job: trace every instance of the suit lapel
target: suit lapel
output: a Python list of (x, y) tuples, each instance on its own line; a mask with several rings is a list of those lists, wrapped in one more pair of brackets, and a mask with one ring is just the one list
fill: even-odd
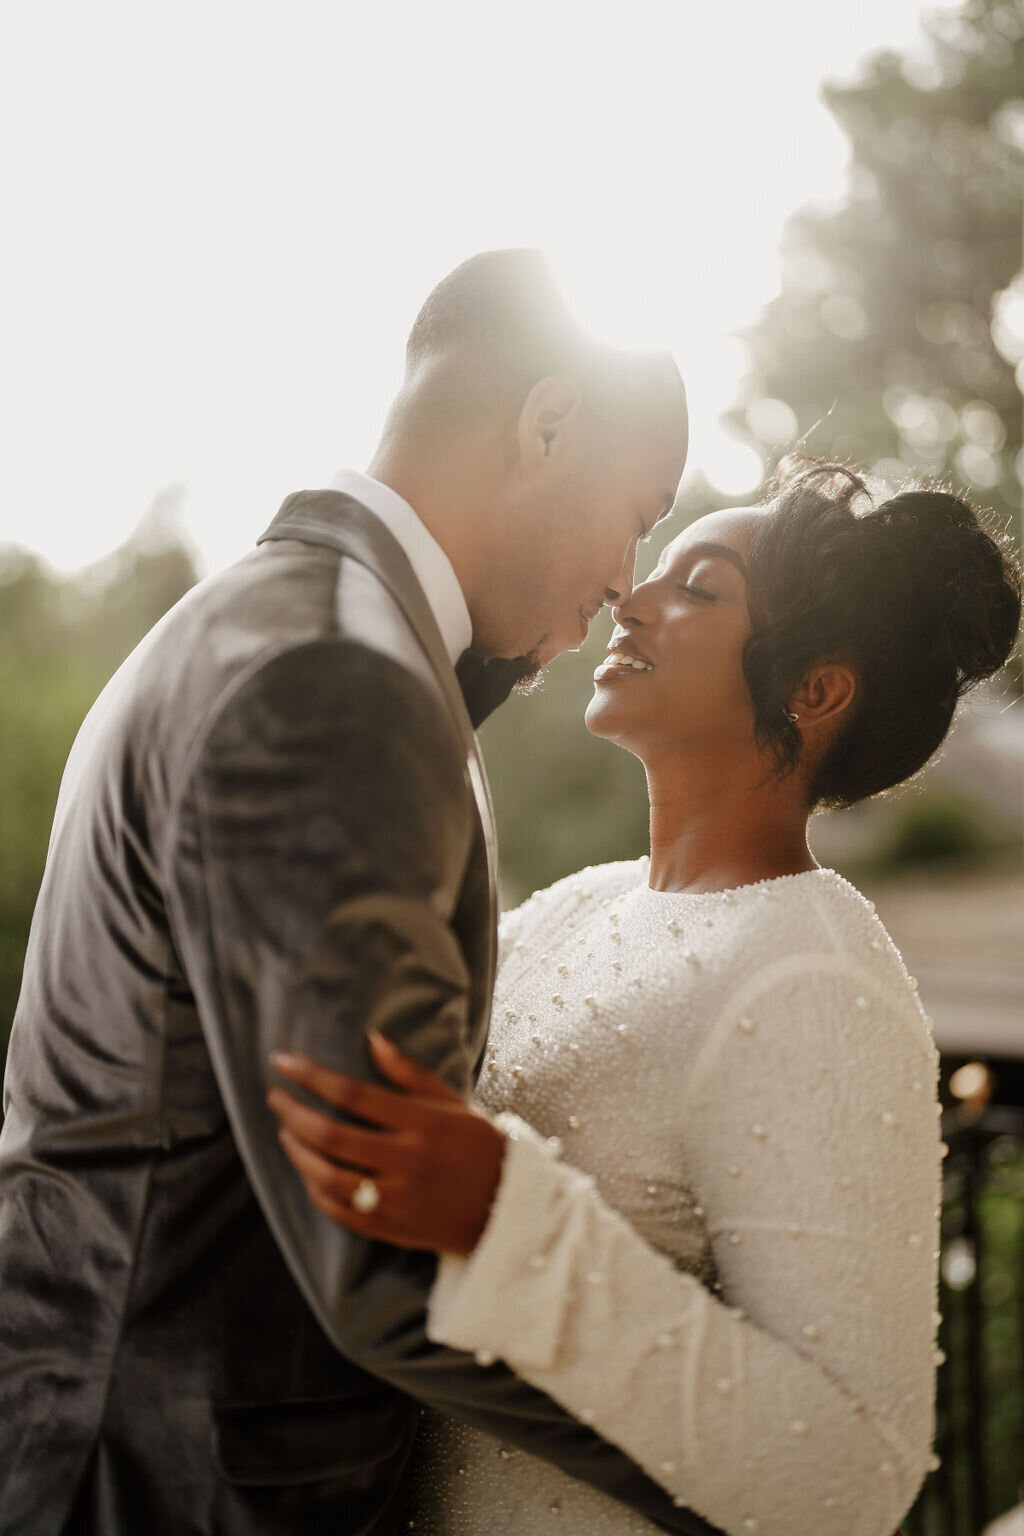
[(493, 809), (485, 768), (470, 718), (444, 643), (429, 605), (404, 550), (379, 518), (354, 499), (340, 492), (321, 490), (295, 493), (287, 498), (269, 528), (257, 542), (292, 539), (328, 545), (370, 569), (387, 588), (403, 610), (433, 668), (463, 747), (484, 833), (492, 910), (498, 910), (496, 841)]

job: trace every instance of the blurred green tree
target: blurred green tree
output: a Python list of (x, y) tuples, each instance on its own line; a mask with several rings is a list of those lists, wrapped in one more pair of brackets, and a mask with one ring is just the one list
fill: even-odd
[(1020, 0), (968, 0), (958, 11), (928, 15), (920, 46), (904, 57), (883, 52), (856, 83), (825, 88), (825, 101), (850, 140), (851, 166), (847, 195), (838, 206), (806, 208), (790, 221), (784, 243), (781, 292), (745, 335), (754, 364), (732, 422), (766, 453), (778, 453), (806, 434), (808, 451), (871, 467), (885, 481), (920, 473), (950, 479), (1012, 524), (1021, 505), (1021, 395), (1017, 382), (1024, 377), (1024, 279), (1021, 275), (1024, 205), (1024, 3)]
[(132, 538), (119, 551), (74, 578), (59, 578), (33, 556), (17, 549), (0, 550), (0, 935), (0, 1061), (4, 1053), (18, 995), (25, 946), (46, 853), (55, 802), (66, 757), (82, 719), (111, 674), (150, 627), (197, 580), (192, 558), (177, 534), (177, 490), (158, 499)]

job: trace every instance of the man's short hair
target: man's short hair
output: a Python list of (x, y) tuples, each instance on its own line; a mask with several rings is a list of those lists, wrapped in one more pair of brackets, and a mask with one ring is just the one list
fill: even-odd
[(467, 259), (439, 282), (423, 304), (408, 338), (407, 359), (411, 368), (431, 356), (456, 353), (473, 354), (507, 368), (510, 374), (534, 374), (535, 378), (577, 367), (596, 350), (572, 315), (547, 258), (538, 250), (525, 248), (484, 252)]
[[(459, 410), (472, 409), (465, 392), (476, 393), (475, 407), (486, 409), (488, 401), (519, 401), (540, 378), (564, 373), (578, 382), (592, 408), (617, 414), (634, 406), (647, 411), (653, 396), (678, 385), (678, 372), (668, 352), (625, 352), (595, 339), (577, 319), (546, 255), (538, 249), (519, 248), (484, 252), (467, 259), (439, 282), (423, 304), (407, 341), (407, 367), (410, 373), (427, 363), (442, 359), (457, 366), (448, 370), (449, 388), (462, 401)], [(461, 384), (453, 384), (452, 373), (458, 374)]]

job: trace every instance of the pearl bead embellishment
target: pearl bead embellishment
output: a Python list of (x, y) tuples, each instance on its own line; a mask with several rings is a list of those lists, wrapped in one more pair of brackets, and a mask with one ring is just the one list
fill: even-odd
[[(802, 1048), (777, 1024), (800, 999), (802, 948), (823, 950), (815, 905), (787, 895), (810, 887), (793, 882), (681, 898), (648, 890), (644, 871), (635, 890), (609, 867), (555, 888), (524, 921), (525, 945), (499, 977), (491, 1041), (477, 1095), (489, 1114), (511, 1107), (541, 1133), (562, 1129), (574, 1168), (540, 1170), (584, 1222), (580, 1232), (601, 1228), (607, 1204), (680, 1268), (711, 1276), (713, 1248), (722, 1280), (699, 1299), (714, 1328), (733, 1329), (734, 1354), (703, 1351), (694, 1367), (694, 1314), (655, 1309), (634, 1343), (666, 1381), (696, 1369), (703, 1383), (705, 1410), (727, 1426), (756, 1402), (758, 1387), (731, 1301), (737, 1293), (754, 1297), (758, 1256), (773, 1243), (793, 1277), (789, 1334), (800, 1369), (842, 1367), (849, 1344), (815, 1287), (818, 1261), (827, 1266), (843, 1244), (866, 1239), (881, 1265), (923, 1276), (933, 1244), (931, 1213), (936, 1187), (919, 1167), (924, 1113), (935, 1097), (927, 1036), (892, 1026), (921, 1014), (879, 923), (858, 909), (846, 917), (837, 876), (815, 876), (849, 940), (850, 967), (825, 965), (825, 1029), (808, 1032)], [(717, 1471), (729, 1493), (727, 1529), (743, 1533), (808, 1528), (833, 1504), (829, 1529), (847, 1529), (840, 1510), (855, 1514), (847, 1467), (832, 1454), (835, 1434), (868, 1434), (818, 1417), (809, 1399), (792, 1392), (788, 1416), (776, 1406), (770, 1434), (794, 1466), (801, 1456), (827, 1470), (814, 1490), (762, 1489), (741, 1441)], [(615, 1246), (572, 1249), (572, 1227), (560, 1222), (519, 1231), (520, 1290), (509, 1290), (510, 1311), (532, 1295), (539, 1311), (547, 1288), (571, 1260), (572, 1308), (599, 1319), (620, 1288)], [(494, 1504), (526, 1531), (590, 1529), (554, 1469), (501, 1449), (498, 1470), (493, 1440), (484, 1449), (492, 1483), (508, 1478)], [(838, 1137), (852, 1124), (841, 1090), (844, 1060), (878, 1050), (889, 1070), (877, 1079), (891, 1104), (863, 1099), (849, 1145), (828, 1138), (810, 1155), (797, 1091)], [(887, 1174), (898, 1182), (904, 1158), (918, 1171), (929, 1199), (868, 1211), (878, 1165), (896, 1149), (901, 1154)], [(679, 1114), (678, 1082), (697, 1134), (714, 1133), (716, 1162), (689, 1167), (669, 1133)], [(685, 1434), (654, 1438), (650, 1464), (681, 1488), (692, 1450)], [(571, 1411), (611, 1439), (622, 1404), (603, 1399), (597, 1377)], [(891, 1500), (906, 1468), (882, 1438), (865, 1463)], [(480, 1336), (482, 1365), (513, 1357), (515, 1328)], [(455, 1456), (445, 1462), (451, 1483), (464, 1498), (480, 1496), (472, 1438), (467, 1476), (455, 1477)], [(773, 1161), (781, 1148), (797, 1182), (776, 1202)], [(487, 1502), (458, 1508), (463, 1530), (487, 1530)], [(795, 961), (779, 989), (768, 970), (778, 960)], [(591, 1175), (593, 1208), (577, 1197), (580, 1174)], [(799, 1181), (803, 1163), (817, 1186), (808, 1200)], [(684, 1072), (694, 1060), (702, 1063), (691, 1094)], [(891, 1403), (902, 1404), (907, 1380), (898, 1378)], [(554, 1159), (562, 1146), (553, 1136), (541, 1148)], [(935, 1304), (925, 1291), (921, 1328)], [(702, 1204), (685, 1184), (688, 1177), (700, 1183)], [(755, 935), (753, 951), (740, 944), (741, 932)], [(521, 1320), (524, 1337), (534, 1324), (528, 1309)], [(630, 1413), (648, 1413), (642, 1392)], [(688, 1485), (674, 1503), (692, 1506)], [(788, 1501), (807, 1518), (787, 1518)], [(538, 965), (538, 940), (551, 946)], [(926, 1357), (939, 1341), (931, 1330)]]

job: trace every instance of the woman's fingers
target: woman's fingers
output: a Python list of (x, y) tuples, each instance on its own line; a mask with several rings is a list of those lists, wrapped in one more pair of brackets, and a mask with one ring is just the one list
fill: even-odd
[[(374, 1064), (388, 1076), (387, 1086), (363, 1082), (289, 1052), (272, 1057), (273, 1064), (289, 1082), (346, 1114), (341, 1122), (278, 1088), (268, 1093), (268, 1103), (280, 1119), (282, 1147), (302, 1178), (309, 1199), (320, 1211), (359, 1234), (404, 1246), (464, 1255), (472, 1252), (487, 1222), (503, 1167), (505, 1139), (501, 1131), (459, 1096), (379, 1038), (372, 1045)], [(354, 1199), (362, 1181), (371, 1180), (380, 1199)], [(369, 1212), (356, 1208), (366, 1202), (375, 1207)]]
[(278, 1132), (282, 1148), (301, 1178), (310, 1202), (325, 1215), (337, 1223), (366, 1237), (416, 1248), (429, 1248), (434, 1245), (429, 1237), (417, 1232), (407, 1213), (401, 1181), (389, 1176), (373, 1178), (378, 1194), (378, 1203), (372, 1211), (360, 1211), (352, 1201), (365, 1177), (333, 1162), (300, 1141), (283, 1128)]
[(276, 1071), (320, 1099), (370, 1124), (400, 1129), (418, 1123), (415, 1100), (426, 1098), (463, 1107), (464, 1101), (461, 1096), (400, 1052), (380, 1035), (369, 1037), (375, 1063), (393, 1086), (384, 1087), (341, 1073), (299, 1053), (273, 1052), (270, 1059)]
[(320, 1099), (368, 1123), (388, 1127), (398, 1127), (407, 1123), (408, 1116), (401, 1111), (404, 1097), (392, 1088), (380, 1087), (336, 1071), (300, 1054), (276, 1052), (271, 1055), (271, 1064), (282, 1075)]
[(389, 1135), (341, 1123), (327, 1115), (300, 1102), (283, 1089), (272, 1089), (267, 1096), (267, 1102), (284, 1128), (301, 1143), (335, 1162), (345, 1163), (370, 1173), (394, 1168), (398, 1165), (403, 1147), (397, 1135)]
[(421, 1065), (401, 1052), (393, 1043), (380, 1033), (372, 1032), (367, 1037), (369, 1048), (375, 1064), (382, 1075), (394, 1084), (416, 1095), (460, 1103), (464, 1102), (462, 1096)]
[(366, 1214), (357, 1212), (351, 1203), (352, 1196), (361, 1181), (361, 1175), (338, 1166), (301, 1142), (283, 1127), (279, 1132), (279, 1138), (283, 1149), (302, 1179), (311, 1200), (317, 1207), (343, 1224), (355, 1227), (365, 1225)]

